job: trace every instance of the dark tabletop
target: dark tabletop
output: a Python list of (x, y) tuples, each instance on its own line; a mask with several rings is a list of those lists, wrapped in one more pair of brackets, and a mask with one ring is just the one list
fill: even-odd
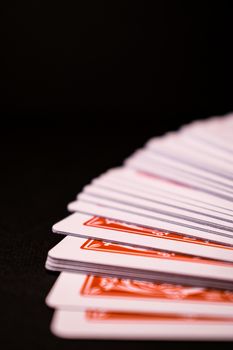
[(47, 251), (62, 239), (51, 233), (51, 225), (68, 214), (66, 206), (91, 179), (111, 167), (120, 165), (123, 160), (150, 137), (162, 134), (194, 119), (227, 112), (233, 110), (232, 87), (233, 74), (232, 31), (232, 4), (228, 1), (215, 4), (180, 1), (155, 1), (153, 8), (145, 1), (81, 1), (55, 2), (26, 0), (2, 2), (0, 12), (0, 70), (0, 195), (1, 202), (0, 215), (1, 253), (0, 257), (1, 319), (1, 347), (12, 349), (68, 349), (105, 347), (144, 348), (187, 348), (187, 343), (133, 342), (69, 341), (56, 338), (48, 331), (53, 311), (45, 306), (44, 299), (57, 277), (56, 273), (48, 273), (44, 267)]

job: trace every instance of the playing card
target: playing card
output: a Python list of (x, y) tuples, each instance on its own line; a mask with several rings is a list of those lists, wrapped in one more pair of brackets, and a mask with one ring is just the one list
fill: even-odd
[[(129, 245), (142, 247), (150, 249), (155, 249), (163, 251), (169, 251), (199, 256), (212, 259), (233, 262), (233, 247), (224, 245), (220, 243), (212, 242), (199, 238), (191, 237), (184, 234), (178, 234), (175, 232), (164, 231), (140, 225), (132, 224), (122, 221), (78, 213), (69, 216), (53, 226), (53, 232), (72, 235), (79, 237), (93, 238), (113, 242), (117, 242)], [(145, 224), (144, 220), (141, 221)]]
[[(124, 204), (114, 203), (114, 207), (111, 207), (106, 200), (99, 201), (99, 204), (88, 201), (79, 200), (68, 205), (68, 209), (71, 211), (75, 211), (92, 215), (99, 216), (134, 224), (157, 229), (162, 231), (165, 230), (169, 232), (175, 232), (192, 237), (194, 237), (231, 245), (233, 241), (232, 233), (223, 233), (222, 230), (211, 229), (205, 228), (199, 225), (186, 223), (180, 220), (167, 218), (163, 218), (156, 216), (149, 211), (141, 209), (133, 208)], [(66, 232), (65, 230), (60, 230), (55, 228), (55, 231)]]
[(139, 312), (173, 314), (187, 314), (203, 316), (224, 317), (229, 317), (233, 318), (233, 292), (227, 291), (184, 286), (165, 283), (155, 283), (144, 281), (106, 277), (102, 277), (62, 272), (46, 299), (47, 305), (54, 308), (73, 310), (84, 310), (88, 308), (102, 310), (126, 312)]
[(141, 339), (160, 340), (233, 340), (233, 319), (198, 317), (185, 315), (181, 315), (147, 314), (128, 313), (93, 310), (88, 310), (81, 312), (59, 310), (55, 312), (51, 326), (51, 330), (56, 336), (64, 338), (90, 339), (130, 339), (137, 340)]
[[(135, 248), (118, 244), (109, 243), (101, 241), (87, 240), (76, 237), (68, 236), (48, 252), (49, 264), (45, 264), (48, 269), (52, 263), (58, 271), (63, 270), (66, 264), (69, 270), (73, 270), (85, 272), (85, 266), (89, 268), (95, 274), (97, 273), (111, 276), (124, 277), (135, 275), (135, 279), (139, 278), (146, 280), (173, 283), (177, 283), (215, 288), (233, 289), (233, 264), (186, 255)], [(60, 262), (63, 266), (58, 266)]]

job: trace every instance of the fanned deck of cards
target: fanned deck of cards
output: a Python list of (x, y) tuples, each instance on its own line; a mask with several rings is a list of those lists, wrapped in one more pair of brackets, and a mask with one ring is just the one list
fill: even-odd
[(53, 271), (61, 271), (60, 275), (46, 299), (47, 305), (56, 309), (51, 326), (52, 333), (64, 338), (121, 339), (198, 340), (233, 340), (233, 134), (233, 114), (194, 122), (176, 131), (151, 139), (147, 144), (124, 161), (123, 166), (109, 170), (88, 184), (74, 201), (68, 205), (68, 210), (73, 213), (53, 226), (53, 233), (67, 235), (64, 239), (48, 252), (46, 268)]

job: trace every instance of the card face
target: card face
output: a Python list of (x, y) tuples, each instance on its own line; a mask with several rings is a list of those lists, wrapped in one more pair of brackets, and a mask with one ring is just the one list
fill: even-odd
[(150, 313), (161, 312), (165, 314), (187, 314), (218, 317), (216, 316), (233, 318), (233, 292), (227, 291), (177, 285), (165, 283), (155, 283), (128, 279), (124, 279), (67, 273), (62, 272), (46, 299), (47, 306), (62, 309), (83, 310), (88, 308), (102, 310), (128, 312), (146, 312)]
[(48, 252), (48, 257), (51, 259), (61, 261), (63, 264), (65, 261), (70, 262), (72, 266), (85, 267), (85, 263), (90, 269), (94, 266), (93, 274), (97, 270), (101, 273), (102, 269), (108, 270), (111, 276), (111, 271), (119, 271), (119, 276), (121, 276), (120, 271), (132, 273), (142, 272), (142, 276), (147, 276), (159, 278), (158, 276), (165, 276), (167, 283), (175, 280), (179, 283), (183, 283), (180, 281), (185, 281), (188, 277), (192, 278), (193, 282), (187, 280), (187, 283), (198, 283), (200, 280), (207, 285), (212, 286), (216, 283), (216, 286), (222, 282), (228, 282), (229, 289), (233, 288), (233, 265), (227, 263), (173, 253), (163, 253), (153, 250), (149, 250), (123, 246), (123, 245), (104, 242), (103, 241), (87, 240), (75, 237), (68, 236)]
[(140, 225), (163, 231), (174, 232), (192, 237), (194, 237), (230, 245), (233, 244), (233, 238), (231, 233), (223, 233), (219, 230), (205, 229), (199, 225), (199, 227), (181, 221), (162, 218), (150, 214), (152, 213), (142, 209), (140, 210), (129, 208), (125, 205), (120, 204), (114, 205), (114, 208), (110, 207), (102, 201), (101, 205), (90, 203), (85, 201), (79, 200), (80, 201), (73, 202), (68, 205), (68, 210), (92, 215), (105, 217), (109, 219), (117, 220), (133, 224)]
[(192, 237), (182, 234), (160, 230), (128, 223), (123, 221), (119, 221), (97, 216), (92, 216), (79, 213), (73, 214), (53, 226), (53, 231), (57, 233), (62, 233), (79, 237), (93, 238), (112, 242), (116, 242), (151, 249), (155, 249), (163, 251), (169, 251), (197, 256), (224, 261), (233, 262), (233, 247), (214, 242), (207, 241), (204, 239)]
[(87, 338), (98, 339), (135, 339), (186, 340), (233, 340), (233, 323), (232, 319), (200, 317), (192, 317), (176, 315), (152, 314), (143, 314), (101, 311), (95, 310), (88, 310), (81, 312), (57, 310), (54, 315), (51, 326), (52, 333), (59, 337), (66, 338), (89, 339)]

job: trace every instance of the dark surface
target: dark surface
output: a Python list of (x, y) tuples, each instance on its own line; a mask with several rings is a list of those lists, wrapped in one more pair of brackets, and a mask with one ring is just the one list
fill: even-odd
[(151, 3), (140, 1), (95, 1), (91, 0), (81, 1), (56, 2), (39, 0), (35, 1), (27, 0), (21, 2), (12, 0), (7, 2), (2, 2), (0, 6), (0, 25), (1, 43), (0, 48), (1, 70), (0, 87), (1, 111), (17, 116), (27, 114), (31, 116), (61, 112), (67, 114), (76, 114), (81, 112), (138, 113), (197, 113), (212, 114), (230, 110), (232, 106), (232, 80), (233, 76), (232, 57), (232, 1), (213, 2), (179, 1), (173, 0), (155, 1)]
[[(1, 347), (12, 349), (61, 349), (119, 347), (118, 343), (66, 341), (53, 337), (48, 329), (53, 312), (44, 305), (44, 298), (58, 276), (47, 272), (44, 268), (47, 251), (61, 239), (51, 233), (51, 225), (67, 215), (66, 206), (91, 179), (111, 167), (121, 164), (122, 160), (152, 136), (161, 134), (193, 119), (233, 111), (232, 86), (233, 75), (232, 32), (232, 3), (227, 1), (216, 4), (181, 1), (156, 1), (153, 8), (145, 1), (72, 1), (57, 3), (39, 1), (10, 1), (1, 3), (0, 14), (0, 74), (0, 157), (1, 171), (0, 180), (1, 208), (0, 212), (1, 256), (0, 280), (1, 296)], [(124, 342), (119, 345), (125, 348), (187, 348), (187, 344)]]

